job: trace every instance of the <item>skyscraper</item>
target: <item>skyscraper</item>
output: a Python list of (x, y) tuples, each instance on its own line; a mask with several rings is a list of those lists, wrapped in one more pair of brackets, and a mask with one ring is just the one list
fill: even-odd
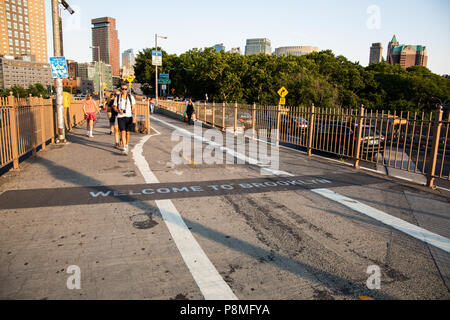
[(407, 68), (413, 66), (422, 66), (426, 67), (428, 61), (427, 48), (422, 45), (400, 45), (395, 35), (394, 36), (390, 43), (389, 42), (388, 51), (387, 62), (392, 65), (399, 64), (403, 68)]
[(373, 43), (371, 48), (370, 51), (369, 65), (382, 62), (383, 58), (383, 47), (381, 43)]
[(225, 51), (225, 47), (223, 43), (219, 44), (217, 44), (212, 47), (217, 51), (215, 52), (218, 52)]
[(122, 67), (125, 67), (129, 69), (133, 67), (135, 63), (135, 58), (134, 54), (133, 49), (128, 49), (122, 53)]
[(100, 53), (97, 48), (93, 48), (93, 61), (99, 61), (99, 56), (101, 61), (112, 66), (112, 72), (113, 76), (118, 77), (120, 76), (120, 58), (119, 45), (118, 32), (116, 29), (116, 19), (108, 17), (92, 19), (93, 28), (92, 26), (92, 43), (94, 47), (99, 47)]
[(0, 21), (1, 31), (0, 54), (5, 55), (17, 56), (24, 55), (34, 55), (37, 62), (44, 63), (48, 63), (46, 23), (45, 14), (45, 0), (0, 0)]
[(265, 38), (261, 38), (259, 39), (248, 39), (246, 43), (245, 51), (245, 55), (262, 54), (269, 54), (269, 56), (272, 52), (271, 47), (271, 42), (269, 39)]

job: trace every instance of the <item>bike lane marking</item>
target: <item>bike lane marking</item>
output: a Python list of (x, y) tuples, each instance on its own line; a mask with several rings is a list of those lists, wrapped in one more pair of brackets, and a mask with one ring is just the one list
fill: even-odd
[[(218, 272), (190, 231), (176, 208), (171, 200), (157, 200), (156, 204), (169, 231), (181, 255), (192, 275), (196, 283), (206, 300), (238, 300), (234, 293)], [(139, 143), (134, 147), (132, 151), (134, 162), (148, 184), (155, 184), (160, 182), (151, 170), (147, 161), (143, 155), (143, 148), (146, 142), (152, 137), (162, 135), (157, 130), (153, 128), (159, 134), (147, 136), (141, 139)]]

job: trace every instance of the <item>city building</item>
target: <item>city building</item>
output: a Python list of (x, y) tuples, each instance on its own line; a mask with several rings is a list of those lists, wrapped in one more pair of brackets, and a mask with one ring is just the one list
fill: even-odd
[(75, 61), (71, 60), (67, 60), (68, 71), (69, 75), (69, 79), (76, 79), (78, 76), (78, 63)]
[(426, 67), (428, 60), (428, 56), (426, 47), (421, 45), (404, 45), (399, 44), (395, 35), (394, 36), (390, 43), (389, 41), (387, 57), (387, 62), (392, 65), (399, 64), (403, 68), (407, 68), (413, 66), (422, 66)]
[(241, 54), (241, 50), (240, 47), (235, 47), (237, 48), (232, 48), (232, 49), (227, 52), (229, 53), (236, 53)]
[(383, 61), (383, 48), (382, 43), (373, 43), (371, 48), (370, 49), (369, 65), (376, 63), (379, 63)]
[(318, 47), (310, 46), (290, 46), (288, 47), (284, 47), (276, 48), (275, 51), (275, 55), (278, 56), (286, 56), (291, 55), (300, 56), (309, 54), (313, 52), (319, 52), (319, 48)]
[(120, 77), (120, 58), (119, 45), (118, 32), (116, 29), (116, 22), (115, 18), (105, 17), (103, 18), (98, 18), (91, 21), (93, 25), (92, 30), (93, 61), (96, 62), (101, 61), (111, 66), (113, 76)]
[[(91, 63), (82, 63), (78, 64), (78, 68), (77, 73), (81, 81), (81, 85), (83, 93), (87, 93), (100, 92), (102, 83), (106, 83), (106, 87), (104, 87), (104, 90), (113, 91), (113, 84), (112, 67), (109, 65), (102, 62), (93, 62)], [(89, 87), (93, 91), (88, 91)]]
[(223, 43), (219, 44), (217, 44), (212, 47), (216, 50), (216, 52), (226, 51), (224, 50), (226, 49)]
[(48, 63), (45, 6), (44, 0), (0, 0), (0, 31), (1, 35), (0, 46), (0, 55), (16, 56), (27, 55), (34, 55), (37, 63)]
[(266, 54), (270, 55), (272, 52), (271, 46), (271, 42), (269, 39), (263, 38), (259, 38), (261, 39), (248, 39), (246, 43), (245, 51), (245, 55), (262, 54)]
[(135, 76), (134, 68), (135, 62), (135, 57), (133, 51), (133, 49), (128, 49), (122, 53), (122, 66), (120, 75), (121, 79), (126, 79), (130, 76)]
[(30, 85), (38, 83), (48, 86), (53, 84), (53, 80), (50, 65), (47, 63), (36, 62), (36, 58), (33, 56), (12, 56), (2, 55), (0, 58), (0, 88), (9, 88), (15, 85), (26, 88)]

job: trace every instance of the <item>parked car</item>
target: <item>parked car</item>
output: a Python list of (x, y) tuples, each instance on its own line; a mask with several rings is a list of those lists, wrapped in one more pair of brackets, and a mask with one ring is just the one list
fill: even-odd
[(301, 132), (305, 133), (307, 128), (308, 128), (308, 121), (305, 119), (301, 117), (288, 115), (283, 115), (281, 116), (280, 127), (280, 131), (284, 133), (284, 132), (288, 133), (292, 135), (297, 135), (303, 133)]
[[(334, 123), (326, 124), (322, 126), (319, 126), (315, 135), (315, 141), (322, 150), (336, 153), (340, 153), (352, 157), (356, 157), (356, 146), (359, 124), (345, 124), (336, 122)], [(361, 157), (371, 156), (373, 155), (377, 155), (378, 151), (382, 152), (384, 148), (385, 137), (378, 133), (375, 127), (367, 125), (363, 125), (363, 129), (361, 139), (361, 146), (360, 153)]]
[(253, 117), (252, 116), (250, 113), (242, 113), (238, 114), (238, 122), (244, 125), (245, 129), (247, 130), (252, 128)]

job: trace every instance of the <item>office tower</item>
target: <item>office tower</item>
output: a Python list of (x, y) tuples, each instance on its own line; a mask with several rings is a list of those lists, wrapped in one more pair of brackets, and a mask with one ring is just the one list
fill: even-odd
[(225, 47), (223, 43), (219, 44), (217, 44), (212, 47), (217, 51), (215, 52), (218, 52), (225, 51)]
[(395, 35), (391, 41), (388, 46), (388, 51), (387, 62), (392, 65), (399, 64), (403, 68), (407, 68), (413, 66), (422, 66), (426, 67), (428, 62), (427, 47), (420, 45), (409, 45), (399, 44)]
[(118, 77), (120, 76), (120, 58), (119, 45), (118, 32), (116, 29), (116, 22), (115, 18), (105, 17), (92, 20), (93, 27), (92, 28), (92, 44), (94, 48), (93, 51), (93, 61), (100, 61), (105, 63), (111, 65), (113, 76)]
[(45, 0), (0, 0), (0, 20), (1, 34), (0, 55), (18, 56), (25, 55), (34, 55), (36, 62), (43, 63), (48, 63), (46, 23), (45, 14)]
[(271, 46), (271, 42), (269, 39), (263, 38), (259, 38), (261, 39), (248, 39), (246, 43), (245, 51), (245, 55), (262, 54), (266, 54), (270, 55), (272, 53)]
[(381, 43), (373, 43), (371, 48), (370, 51), (369, 65), (382, 62), (383, 58), (383, 47)]
[(134, 54), (133, 49), (128, 49), (122, 53), (122, 67), (131, 68), (134, 66), (135, 62), (135, 58)]
[(278, 56), (284, 56), (291, 55), (300, 56), (309, 54), (313, 52), (319, 52), (319, 48), (318, 47), (310, 46), (290, 46), (288, 47), (284, 47), (276, 48), (275, 51), (275, 55)]

